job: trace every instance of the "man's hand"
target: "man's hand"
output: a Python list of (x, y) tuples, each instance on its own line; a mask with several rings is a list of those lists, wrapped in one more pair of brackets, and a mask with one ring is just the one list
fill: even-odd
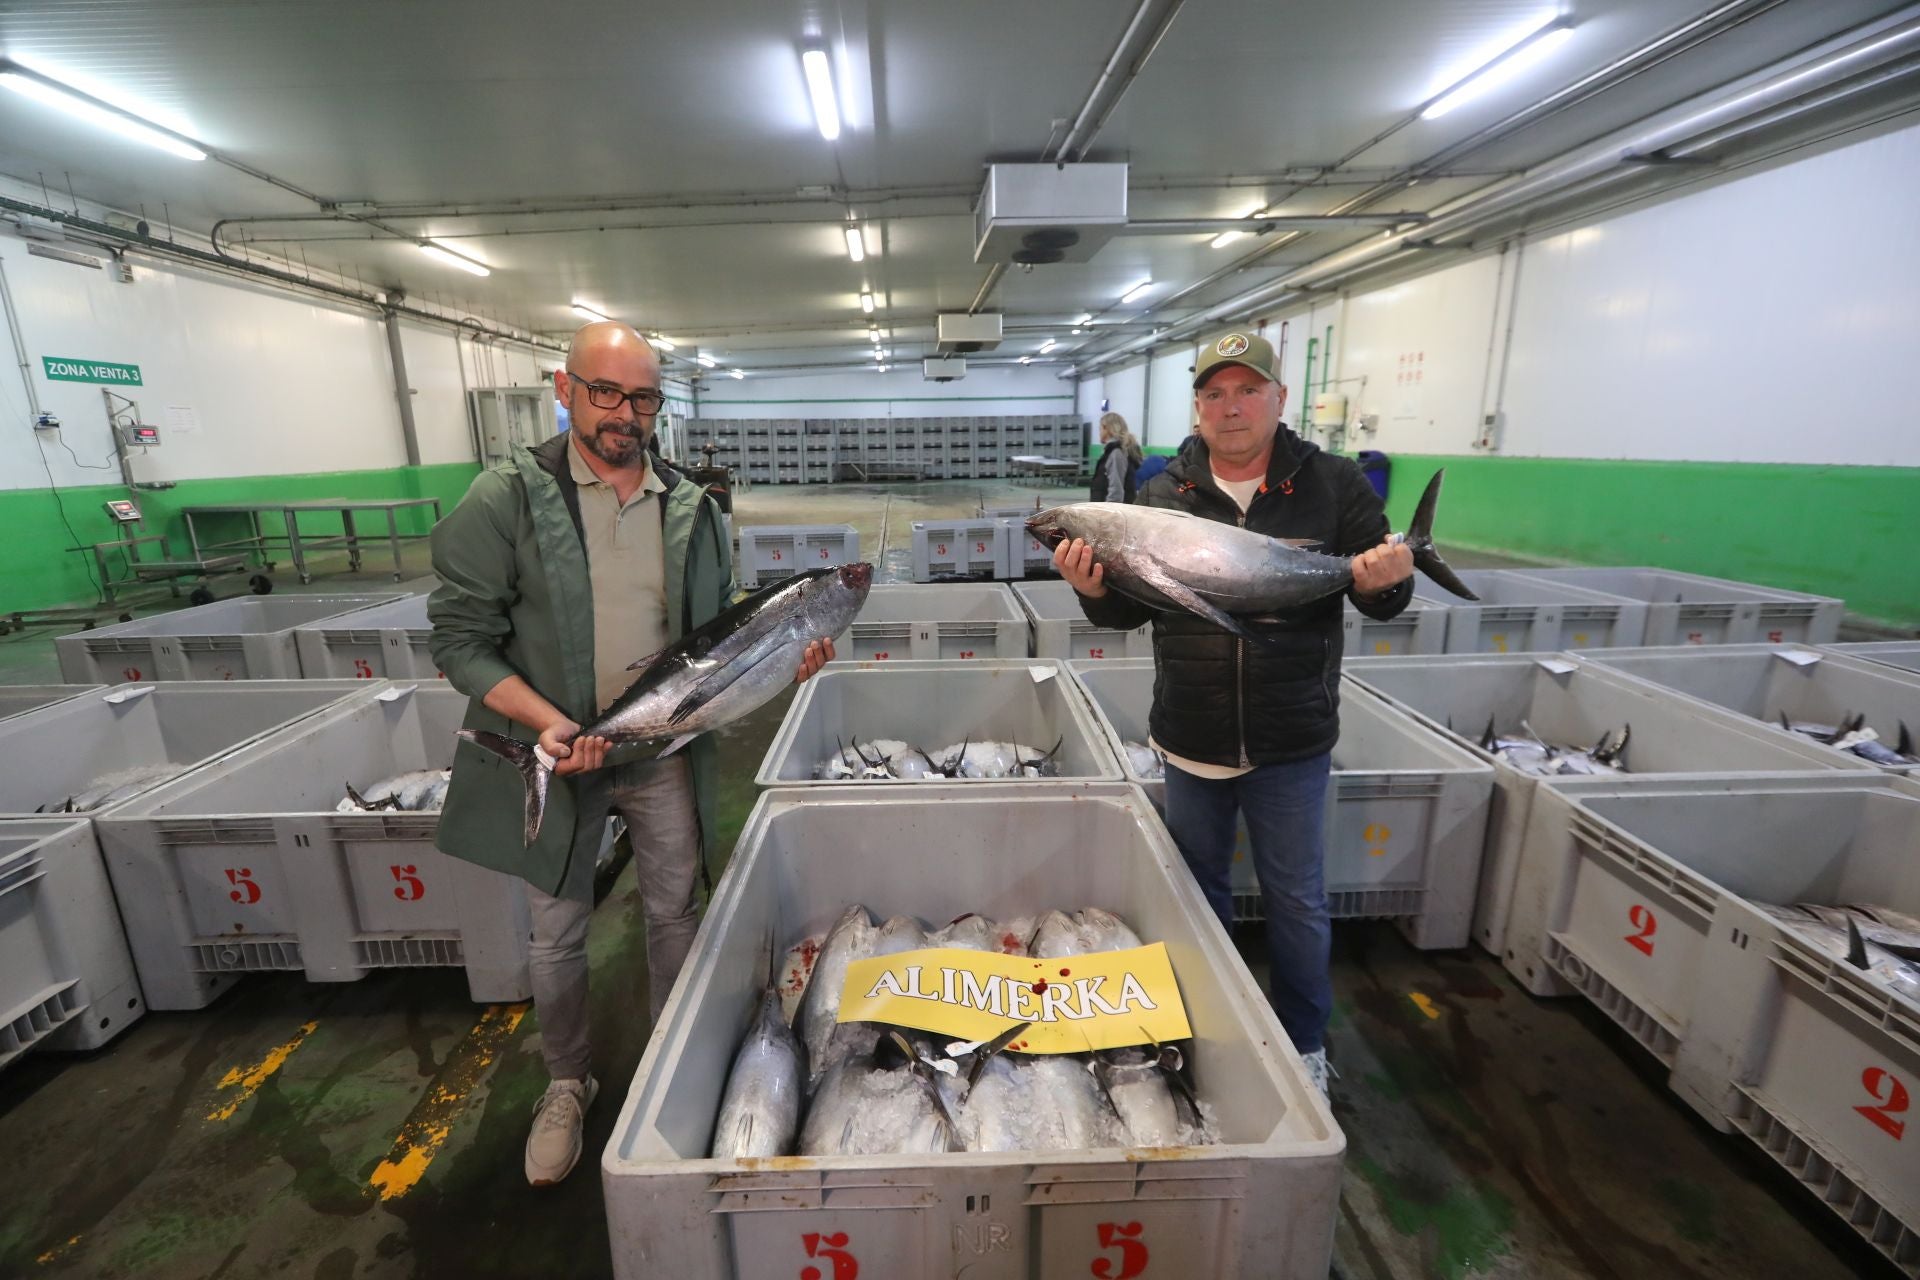
[(810, 642), (804, 651), (802, 664), (795, 678), (795, 684), (803, 683), (821, 670), (827, 662), (833, 660), (836, 655), (832, 639)]
[(1414, 565), (1411, 551), (1401, 540), (1391, 539), (1353, 558), (1351, 563), (1354, 590), (1361, 596), (1374, 597), (1384, 594), (1412, 576)]
[(569, 719), (562, 718), (541, 732), (538, 742), (540, 749), (555, 760), (554, 773), (558, 776), (566, 776), (598, 769), (604, 766), (606, 753), (610, 746), (608, 739), (597, 736), (579, 736), (581, 726)]
[(1103, 598), (1109, 591), (1104, 584), (1104, 568), (1094, 561), (1091, 549), (1081, 538), (1069, 541), (1064, 541), (1056, 546), (1053, 557), (1054, 566), (1061, 576), (1080, 595), (1093, 599)]

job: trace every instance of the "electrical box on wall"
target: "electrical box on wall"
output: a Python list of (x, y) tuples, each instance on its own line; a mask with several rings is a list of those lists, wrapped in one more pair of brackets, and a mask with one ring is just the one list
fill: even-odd
[(1347, 398), (1344, 393), (1335, 391), (1321, 391), (1314, 396), (1312, 403), (1312, 421), (1317, 427), (1328, 429), (1344, 425), (1347, 414)]
[(1501, 437), (1504, 431), (1505, 415), (1503, 411), (1484, 413), (1479, 433), (1473, 444), (1473, 448), (1491, 451), (1499, 449)]

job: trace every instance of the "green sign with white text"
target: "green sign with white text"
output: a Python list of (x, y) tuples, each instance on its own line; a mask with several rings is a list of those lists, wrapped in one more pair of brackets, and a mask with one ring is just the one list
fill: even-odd
[(138, 365), (70, 358), (43, 357), (43, 364), (48, 380), (135, 386), (143, 385), (140, 369)]

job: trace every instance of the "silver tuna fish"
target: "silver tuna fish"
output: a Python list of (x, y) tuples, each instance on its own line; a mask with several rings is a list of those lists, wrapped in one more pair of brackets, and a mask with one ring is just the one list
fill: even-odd
[(184, 766), (162, 763), (138, 766), (100, 776), (56, 806), (41, 806), (40, 812), (82, 813), (96, 811), (117, 804), (184, 772)]
[[(1242, 619), (1296, 607), (1347, 589), (1352, 584), (1351, 559), (1309, 550), (1310, 541), (1276, 539), (1239, 527), (1172, 510), (1115, 503), (1073, 503), (1040, 512), (1025, 522), (1030, 533), (1050, 546), (1078, 537), (1088, 543), (1109, 587), (1160, 610), (1191, 612), (1242, 638), (1262, 642), (1262, 637), (1247, 628)], [(1439, 555), (1432, 538), (1432, 522), (1444, 471), (1436, 473), (1422, 496), (1404, 540), (1420, 570), (1445, 589), (1465, 599), (1477, 600)]]
[(1587, 748), (1564, 747), (1547, 743), (1523, 719), (1520, 738), (1504, 736), (1496, 731), (1494, 718), (1490, 718), (1479, 742), (1480, 748), (1521, 772), (1536, 776), (1594, 776), (1627, 772), (1624, 754), (1631, 741), (1631, 725), (1624, 725), (1617, 739), (1611, 730), (1604, 730), (1594, 746)]
[[(631, 667), (642, 673), (610, 707), (581, 729), (583, 735), (605, 737), (615, 746), (672, 739), (661, 755), (671, 754), (696, 736), (750, 714), (792, 683), (807, 644), (845, 633), (865, 602), (872, 580), (873, 565), (861, 561), (834, 569), (807, 570), (750, 595), (677, 642)], [(524, 841), (531, 846), (541, 829), (553, 772), (531, 743), (489, 732), (461, 730), (459, 735), (514, 764), (526, 787)]]
[(392, 810), (410, 812), (436, 811), (442, 808), (451, 777), (451, 769), (426, 769), (402, 773), (375, 783), (363, 793), (355, 789), (350, 781), (345, 785), (346, 797), (336, 805), (336, 812)]
[(711, 1154), (714, 1158), (736, 1159), (790, 1154), (799, 1128), (807, 1075), (805, 1050), (784, 1020), (779, 992), (770, 989), (760, 1003), (759, 1012), (734, 1057), (716, 1124)]
[(957, 1149), (956, 1131), (939, 1083), (942, 1075), (933, 1065), (922, 1039), (910, 1039), (896, 1031), (881, 1037), (873, 1052), (853, 1056), (831, 1067), (813, 1096), (801, 1134), (798, 1153), (806, 1156), (943, 1153)]
[(796, 1020), (810, 1063), (809, 1089), (817, 1089), (830, 1064), (827, 1055), (837, 1027), (840, 997), (849, 963), (870, 953), (877, 930), (864, 906), (856, 904), (846, 909), (826, 936), (802, 997)]

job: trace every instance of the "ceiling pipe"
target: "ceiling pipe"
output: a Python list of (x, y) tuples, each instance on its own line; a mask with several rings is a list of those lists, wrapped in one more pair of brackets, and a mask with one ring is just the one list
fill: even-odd
[(1260, 216), (1245, 218), (1132, 219), (1114, 230), (1116, 235), (1215, 233), (1231, 229), (1261, 235), (1277, 230), (1315, 230), (1339, 227), (1386, 228), (1425, 223), (1431, 216), (1426, 212), (1392, 211)]
[[(1577, 185), (1596, 184), (1645, 170), (1622, 162), (1630, 157), (1661, 152), (1824, 88), (1920, 49), (1920, 5), (1911, 5), (1890, 16), (1813, 47), (1793, 62), (1746, 78), (1744, 86), (1703, 95), (1568, 156), (1537, 167), (1515, 181), (1484, 195), (1467, 196), (1450, 210), (1435, 213), (1417, 234), (1425, 242), (1464, 234), (1476, 226)], [(1164, 337), (1181, 338), (1213, 323), (1297, 299), (1308, 289), (1402, 257), (1415, 233), (1389, 233), (1337, 252), (1171, 324)], [(1158, 340), (1147, 336), (1082, 361), (1085, 368), (1112, 362)]]

